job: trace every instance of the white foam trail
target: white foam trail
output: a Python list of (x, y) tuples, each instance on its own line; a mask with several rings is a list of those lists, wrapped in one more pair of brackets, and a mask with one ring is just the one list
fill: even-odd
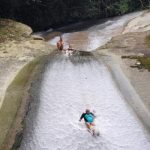
[[(108, 70), (103, 63), (96, 60), (92, 57), (82, 57), (70, 58), (63, 55), (58, 55), (51, 60), (44, 74), (44, 79), (41, 86), (40, 97), (40, 102), (36, 104), (39, 106), (36, 117), (37, 118), (33, 118), (31, 111), (28, 117), (26, 131), (20, 150), (92, 150), (150, 150), (150, 137), (130, 107), (126, 103), (113, 81)], [(81, 114), (87, 107), (96, 111), (97, 117), (97, 122), (96, 124), (100, 131), (101, 136), (97, 138), (93, 138), (86, 130), (84, 123), (79, 123), (78, 121)], [(30, 120), (34, 119), (34, 121)]]

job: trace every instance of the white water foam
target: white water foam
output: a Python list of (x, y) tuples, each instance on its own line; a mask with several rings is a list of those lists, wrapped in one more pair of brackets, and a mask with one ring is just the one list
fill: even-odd
[[(150, 137), (137, 117), (125, 101), (112, 79), (108, 70), (101, 61), (97, 61), (93, 56), (83, 57), (80, 56), (75, 58), (71, 57), (67, 57), (63, 55), (57, 55), (51, 60), (44, 74), (44, 79), (41, 86), (40, 97), (40, 101), (38, 104), (38, 109), (36, 117), (32, 122), (32, 110), (29, 114), (27, 122), (27, 127), (20, 150), (150, 150)], [(100, 131), (101, 135), (97, 138), (92, 137), (86, 130), (84, 123), (78, 121), (81, 114), (87, 108), (89, 108), (96, 111), (97, 118), (96, 121), (96, 126)]]

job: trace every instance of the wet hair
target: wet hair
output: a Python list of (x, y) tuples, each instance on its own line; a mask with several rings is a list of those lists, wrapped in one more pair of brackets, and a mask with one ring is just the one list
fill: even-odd
[(90, 110), (88, 109), (86, 109), (86, 113), (90, 113)]

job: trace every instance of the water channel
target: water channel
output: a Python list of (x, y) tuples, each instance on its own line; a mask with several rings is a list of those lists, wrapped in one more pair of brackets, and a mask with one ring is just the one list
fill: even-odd
[[(82, 55), (75, 55), (69, 56), (64, 53), (56, 52), (47, 65), (41, 82), (39, 96), (39, 100), (34, 102), (33, 106), (28, 115), (26, 121), (26, 128), (20, 150), (150, 150), (150, 136), (145, 128), (132, 109), (126, 102), (123, 96), (118, 89), (108, 69), (100, 58), (98, 59), (94, 54)], [(115, 35), (122, 31), (124, 24), (139, 14), (135, 13), (133, 14), (124, 16), (120, 18), (110, 20), (102, 24), (91, 27), (84, 31), (68, 33), (64, 34), (63, 37), (66, 43), (70, 43), (77, 49), (87, 51), (92, 51), (102, 45), (109, 40)], [(95, 138), (88, 133), (84, 124), (84, 122), (79, 122), (79, 117), (86, 108), (89, 108), (96, 113), (96, 125), (100, 132), (100, 136)], [(48, 42), (51, 44), (55, 44), (59, 37), (56, 37)]]

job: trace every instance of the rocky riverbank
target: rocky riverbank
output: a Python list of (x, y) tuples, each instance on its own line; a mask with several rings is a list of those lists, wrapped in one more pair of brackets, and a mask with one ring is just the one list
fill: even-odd
[(150, 12), (146, 10), (146, 12), (130, 21), (128, 23), (124, 28), (124, 31), (119, 35), (115, 37), (114, 36), (110, 42), (109, 42), (104, 46), (98, 49), (98, 52), (113, 56), (116, 61), (120, 66), (132, 85), (133, 86), (140, 97), (146, 108), (150, 111), (150, 97), (149, 93), (150, 85), (150, 71), (149, 73), (150, 65), (150, 48), (149, 44), (150, 42), (149, 38), (150, 34)]
[(27, 103), (28, 92), (31, 82), (35, 77), (35, 72), (38, 72), (46, 60), (46, 55), (50, 54), (54, 49), (54, 48), (50, 46), (44, 41), (40, 37), (31, 36), (32, 31), (31, 28), (25, 25), (18, 22), (12, 21), (13, 20), (0, 19), (0, 64), (1, 68), (0, 75), (0, 81), (1, 85), (0, 90), (0, 132), (0, 149), (4, 150), (5, 149), (7, 150), (11, 148), (15, 141), (16, 134), (18, 137), (23, 126), (22, 121), (26, 111), (25, 111)]

